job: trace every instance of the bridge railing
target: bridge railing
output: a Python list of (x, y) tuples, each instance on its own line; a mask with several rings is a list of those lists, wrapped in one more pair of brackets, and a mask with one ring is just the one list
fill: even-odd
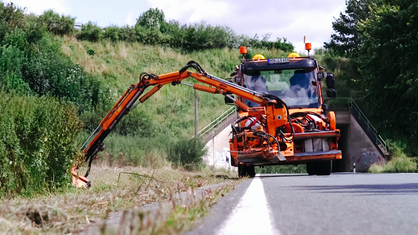
[(342, 98), (337, 98), (329, 102), (329, 108), (331, 109), (348, 108), (351, 114), (356, 120), (368, 136), (369, 138), (377, 148), (382, 155), (385, 156), (389, 155), (387, 145), (383, 138), (378, 134), (376, 130), (357, 104), (351, 97), (340, 97)]
[[(236, 112), (236, 106), (234, 105), (222, 114), (209, 124), (200, 130), (197, 134), (198, 137), (202, 137), (209, 133), (210, 132), (224, 121), (231, 115)], [(194, 138), (195, 138), (195, 136), (191, 137)]]

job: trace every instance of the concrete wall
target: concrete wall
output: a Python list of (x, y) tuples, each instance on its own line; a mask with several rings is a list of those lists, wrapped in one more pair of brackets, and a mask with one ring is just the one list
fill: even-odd
[(385, 161), (383, 157), (375, 146), (353, 116), (347, 111), (341, 111), (337, 112), (336, 111), (337, 125), (341, 132), (341, 136), (339, 142), (339, 149), (341, 149), (343, 154), (343, 159), (338, 161), (334, 161), (334, 171), (353, 171), (353, 165), (355, 162), (357, 171), (367, 171), (370, 166), (375, 163), (383, 164)]
[(216, 168), (222, 168), (226, 170), (231, 170), (236, 171), (237, 167), (231, 166), (229, 140), (231, 137), (231, 126), (229, 125), (218, 133), (211, 133), (212, 138), (208, 140), (205, 147), (207, 150), (207, 154), (203, 158), (203, 159), (207, 165), (213, 166)]

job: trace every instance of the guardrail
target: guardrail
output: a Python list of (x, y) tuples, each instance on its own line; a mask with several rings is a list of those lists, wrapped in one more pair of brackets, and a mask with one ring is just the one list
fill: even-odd
[[(236, 106), (234, 105), (222, 114), (219, 116), (213, 121), (198, 132), (196, 136), (201, 137), (205, 135), (211, 131), (224, 121), (232, 114), (236, 111)], [(195, 136), (191, 137), (194, 138), (195, 138)]]
[(350, 112), (368, 136), (369, 138), (377, 148), (382, 155), (385, 156), (389, 155), (386, 142), (383, 139), (377, 132), (377, 131), (373, 126), (366, 116), (361, 110), (360, 108), (354, 100), (350, 97), (342, 97), (340, 98), (336, 98), (334, 102), (331, 102), (331, 105), (337, 107), (341, 107), (341, 105), (347, 105), (348, 108)]

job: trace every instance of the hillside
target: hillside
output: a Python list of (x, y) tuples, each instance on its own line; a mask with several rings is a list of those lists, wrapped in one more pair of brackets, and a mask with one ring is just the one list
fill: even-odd
[[(62, 43), (61, 52), (70, 58), (73, 63), (80, 64), (85, 71), (101, 79), (109, 88), (109, 94), (113, 102), (117, 101), (130, 84), (137, 83), (141, 72), (150, 72), (156, 74), (161, 74), (179, 70), (191, 60), (197, 61), (208, 72), (219, 77), (227, 79), (238, 63), (241, 56), (237, 49), (214, 49), (188, 53), (186, 54), (178, 52), (172, 49), (159, 46), (152, 46), (135, 43), (103, 41), (99, 42), (80, 41), (73, 37), (57, 37)], [(140, 105), (119, 123), (115, 133), (108, 137), (106, 150), (115, 155), (122, 153), (127, 158), (134, 162), (140, 162), (144, 155), (148, 155), (150, 151), (156, 151), (160, 154), (164, 154), (161, 150), (165, 148), (168, 142), (177, 140), (181, 138), (190, 138), (194, 132), (194, 90), (186, 86), (175, 86), (168, 85), (144, 103)], [(230, 107), (224, 104), (223, 96), (198, 91), (199, 105), (198, 127), (201, 129)], [(106, 105), (107, 111), (105, 108), (99, 109), (94, 113), (87, 113), (81, 115), (87, 125), (86, 132), (95, 128), (110, 107)], [(257, 53), (263, 53), (270, 56), (283, 56), (287, 54), (279, 50), (258, 49)], [(192, 78), (185, 82), (193, 83)]]

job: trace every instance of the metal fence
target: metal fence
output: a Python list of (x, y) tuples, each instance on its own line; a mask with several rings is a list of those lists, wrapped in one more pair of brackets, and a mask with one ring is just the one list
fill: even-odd
[[(198, 132), (197, 136), (199, 137), (203, 137), (219, 125), (224, 121), (231, 115), (236, 112), (236, 106), (234, 105), (222, 114), (219, 116), (213, 121)], [(191, 137), (194, 138), (195, 138), (195, 136)]]

